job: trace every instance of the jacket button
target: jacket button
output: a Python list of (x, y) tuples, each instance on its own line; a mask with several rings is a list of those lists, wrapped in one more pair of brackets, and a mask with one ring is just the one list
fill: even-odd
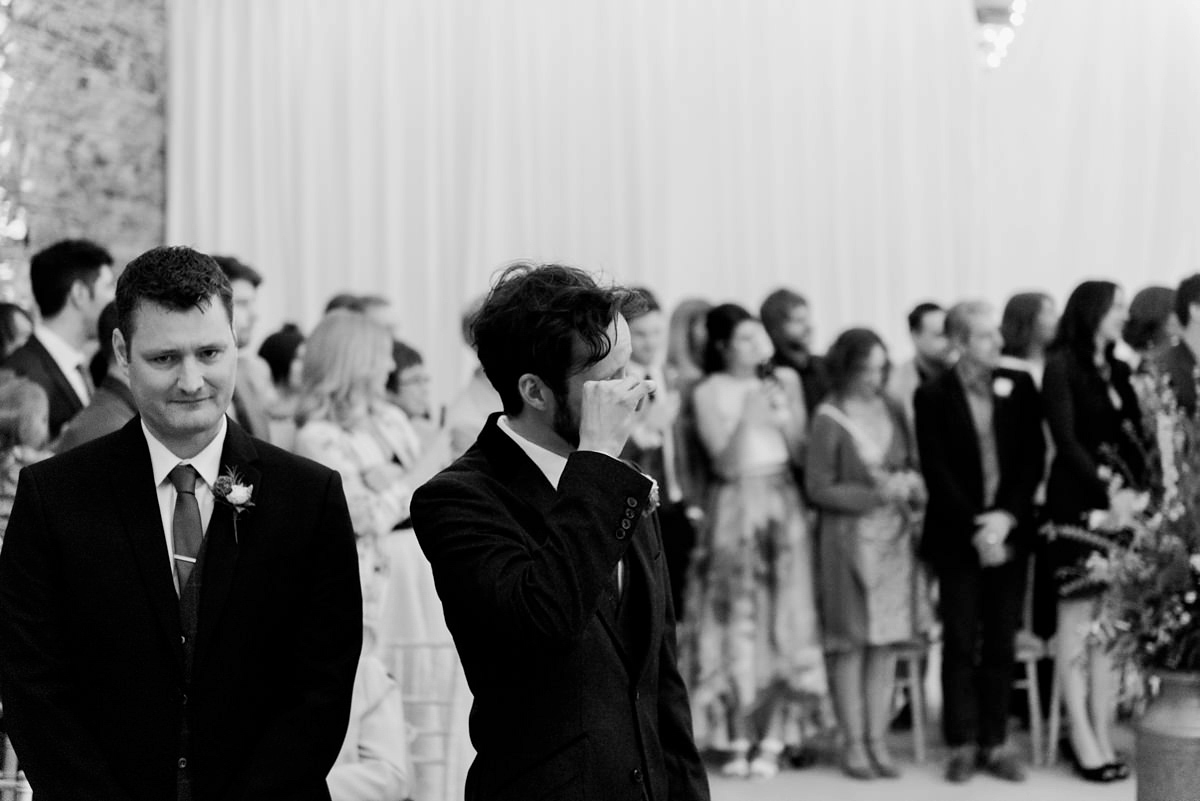
[(625, 512), (625, 517), (629, 519), (633, 519), (635, 517), (636, 513), (634, 509), (627, 509)]
[(188, 698), (187, 694), (183, 694), (181, 698), (181, 702), (185, 707), (188, 703)]
[(626, 519), (621, 521), (621, 528), (627, 531), (631, 528), (632, 524), (630, 520)]
[(187, 766), (187, 758), (180, 758), (178, 761), (178, 767), (181, 769), (185, 769)]
[(628, 506), (631, 508), (636, 508), (638, 502), (636, 498), (632, 496), (628, 496), (626, 501)]
[(627, 534), (626, 530), (622, 529), (618, 529), (614, 535), (617, 540), (623, 540), (626, 538)]
[(641, 784), (643, 779), (642, 774), (639, 768), (634, 768), (631, 772), (630, 776), (631, 780), (634, 784)]

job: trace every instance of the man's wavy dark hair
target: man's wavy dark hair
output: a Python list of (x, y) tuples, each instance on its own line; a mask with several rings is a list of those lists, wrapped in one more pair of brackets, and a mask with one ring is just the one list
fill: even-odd
[(639, 300), (621, 287), (601, 287), (587, 271), (556, 264), (538, 265), (522, 261), (505, 268), (471, 322), (471, 338), (486, 375), (500, 396), (505, 414), (518, 415), (524, 407), (517, 383), (525, 373), (538, 375), (559, 398), (566, 396), (568, 378), (605, 358), (612, 348), (606, 331), (618, 313), (636, 313)]
[(119, 278), (116, 290), (117, 326), (128, 343), (134, 331), (133, 319), (138, 307), (144, 303), (152, 303), (174, 311), (186, 311), (193, 308), (205, 311), (213, 301), (214, 296), (219, 299), (228, 316), (232, 321), (232, 290), (230, 282), (218, 265), (210, 256), (183, 246), (156, 247), (142, 254), (129, 263)]

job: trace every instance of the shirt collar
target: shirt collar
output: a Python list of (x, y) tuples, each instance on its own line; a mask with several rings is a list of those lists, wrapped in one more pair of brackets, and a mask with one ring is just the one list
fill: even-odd
[(220, 462), (227, 431), (227, 418), (223, 417), (217, 434), (210, 443), (195, 456), (189, 459), (182, 459), (173, 453), (151, 433), (143, 420), (141, 425), (150, 453), (155, 486), (161, 485), (173, 468), (180, 464), (191, 464), (210, 488), (215, 484), (220, 472)]
[(35, 330), (35, 335), (59, 366), (74, 371), (85, 362), (84, 355), (72, 346), (56, 332), (44, 325), (38, 325)]
[(567, 464), (567, 459), (523, 437), (512, 429), (505, 415), (501, 415), (497, 421), (497, 426), (519, 446), (534, 463), (545, 476), (557, 492), (559, 482)]

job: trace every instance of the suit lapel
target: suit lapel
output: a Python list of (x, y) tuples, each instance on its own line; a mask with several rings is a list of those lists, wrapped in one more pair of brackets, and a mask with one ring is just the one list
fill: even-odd
[[(258, 528), (254, 507), (248, 507), (239, 514), (227, 502), (217, 499), (214, 504), (213, 513), (205, 533), (201, 585), (197, 654), (202, 656), (217, 630), (235, 578), (238, 558), (242, 547), (262, 547), (256, 542), (250, 545)], [(221, 476), (235, 471), (241, 484), (253, 487), (252, 501), (262, 493), (262, 475), (257, 466), (258, 456), (251, 439), (236, 423), (229, 421), (221, 459)]]
[(135, 417), (118, 434), (113, 467), (108, 471), (114, 498), (124, 500), (118, 504), (124, 524), (124, 533), (130, 543), (137, 567), (147, 591), (151, 606), (167, 640), (168, 648), (175, 654), (182, 670), (184, 659), (178, 601), (153, 476), (148, 447), (142, 431), (140, 417)]
[(958, 419), (957, 424), (960, 430), (966, 433), (960, 441), (965, 452), (964, 464), (970, 465), (974, 479), (973, 488), (977, 489), (979, 503), (983, 500), (984, 486), (982, 459), (978, 434), (963, 382), (957, 371), (951, 368), (947, 383), (953, 412)]

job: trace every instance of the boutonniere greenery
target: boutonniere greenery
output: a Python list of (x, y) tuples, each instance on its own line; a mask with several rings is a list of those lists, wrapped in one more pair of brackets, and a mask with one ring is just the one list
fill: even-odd
[(1014, 388), (1014, 383), (1012, 379), (1001, 375), (993, 380), (993, 391), (996, 396), (1000, 398), (1008, 398), (1011, 394)]
[(233, 510), (235, 544), (239, 544), (237, 522), (240, 515), (255, 505), (252, 499), (254, 486), (243, 484), (241, 473), (235, 468), (230, 465), (216, 481), (213, 488), (214, 495), (216, 499)]

